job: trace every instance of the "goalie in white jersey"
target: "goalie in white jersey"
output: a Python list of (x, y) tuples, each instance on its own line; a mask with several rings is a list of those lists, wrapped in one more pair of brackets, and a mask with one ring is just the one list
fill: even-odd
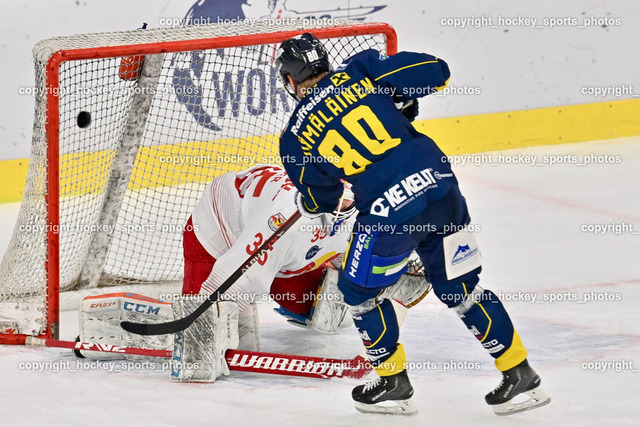
[[(206, 188), (187, 223), (183, 236), (185, 267), (183, 294), (211, 294), (296, 211), (294, 199), (296, 191), (283, 168), (270, 165), (259, 165), (243, 171), (227, 173), (215, 178)], [(242, 313), (255, 301), (271, 298), (281, 306), (277, 311), (296, 323), (309, 324), (321, 330), (325, 329), (312, 322), (310, 315), (316, 301), (316, 293), (331, 260), (339, 262), (346, 247), (354, 217), (351, 216), (331, 233), (331, 224), (318, 218), (314, 219), (302, 218), (262, 257), (222, 295), (222, 299), (236, 301)], [(343, 319), (345, 313), (339, 313), (339, 319), (321, 319), (331, 333)], [(341, 298), (336, 286), (332, 292)]]

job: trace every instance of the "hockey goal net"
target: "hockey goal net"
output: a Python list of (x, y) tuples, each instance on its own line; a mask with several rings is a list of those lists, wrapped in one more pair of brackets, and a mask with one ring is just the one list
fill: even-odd
[(215, 25), (152, 29), (61, 37), (39, 42), (34, 48), (37, 89), (32, 149), (23, 201), (10, 244), (0, 266), (0, 343), (22, 344), (27, 336), (57, 338), (60, 292), (108, 286), (182, 281), (183, 267), (181, 239), (183, 227), (207, 182), (218, 175), (260, 163), (278, 163), (278, 138), (295, 103), (277, 82), (273, 63), (279, 42), (308, 30), (324, 40), (335, 66), (358, 51), (372, 48), (391, 55), (396, 51), (395, 31), (387, 24), (341, 21), (332, 26), (291, 23), (287, 26), (262, 24), (223, 26)]

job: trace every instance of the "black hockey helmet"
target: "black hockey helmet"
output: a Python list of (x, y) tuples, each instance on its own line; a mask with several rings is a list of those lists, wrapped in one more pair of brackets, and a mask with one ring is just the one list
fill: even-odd
[(328, 57), (328, 54), (323, 44), (311, 33), (305, 33), (303, 34), (286, 40), (280, 45), (275, 63), (275, 66), (279, 76), (285, 87), (289, 91), (289, 86), (287, 80), (287, 75), (291, 75), (296, 84), (315, 76), (323, 72), (327, 72), (332, 70)]

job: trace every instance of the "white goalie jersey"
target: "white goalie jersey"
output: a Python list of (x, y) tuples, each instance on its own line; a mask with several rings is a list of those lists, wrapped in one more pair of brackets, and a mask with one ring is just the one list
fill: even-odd
[[(200, 243), (216, 260), (213, 269), (201, 288), (200, 294), (211, 294), (296, 211), (294, 200), (296, 190), (283, 169), (277, 166), (260, 165), (240, 172), (230, 172), (216, 178), (207, 186), (201, 199), (194, 209), (192, 216), (194, 232)], [(246, 271), (225, 294), (223, 298), (237, 301), (241, 311), (254, 301), (268, 294), (270, 285), (275, 277), (291, 277), (311, 271), (342, 255), (346, 247), (354, 217), (342, 224), (334, 235), (330, 236), (320, 218), (312, 219), (303, 217), (279, 239), (268, 252)]]

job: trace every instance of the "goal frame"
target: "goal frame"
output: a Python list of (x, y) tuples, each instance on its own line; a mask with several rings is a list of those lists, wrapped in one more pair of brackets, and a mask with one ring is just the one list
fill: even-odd
[[(58, 90), (60, 82), (60, 67), (64, 62), (91, 59), (136, 56), (226, 48), (243, 47), (254, 45), (277, 44), (289, 38), (311, 31), (320, 39), (380, 34), (386, 36), (387, 55), (397, 54), (397, 35), (393, 27), (386, 23), (375, 22), (343, 25), (334, 27), (278, 31), (256, 34), (216, 37), (191, 40), (167, 41), (151, 43), (78, 49), (60, 50), (53, 53), (47, 61), (45, 82), (46, 112), (45, 135), (47, 142), (46, 161), (47, 159), (45, 203), (47, 207), (46, 232), (47, 251), (45, 265), (47, 277), (45, 326), (43, 332), (36, 338), (47, 339), (59, 339), (60, 290), (60, 244), (58, 231), (60, 223), (59, 197), (60, 193), (60, 171), (59, 166), (60, 134), (60, 94)], [(30, 335), (18, 334), (0, 333), (0, 344), (24, 345)]]

